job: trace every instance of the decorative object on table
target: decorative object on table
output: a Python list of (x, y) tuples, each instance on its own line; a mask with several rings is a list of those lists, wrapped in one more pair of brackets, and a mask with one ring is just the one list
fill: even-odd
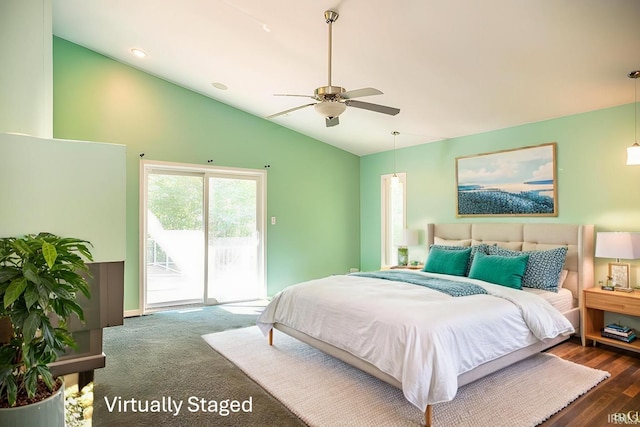
[(89, 243), (83, 240), (59, 237), (48, 232), (16, 238), (0, 238), (0, 319), (9, 330), (8, 338), (0, 347), (0, 426), (20, 425), (53, 427), (65, 425), (63, 386), (61, 379), (53, 376), (47, 366), (56, 360), (68, 347), (75, 348), (75, 342), (69, 329), (69, 322), (73, 314), (83, 321), (84, 316), (82, 307), (77, 302), (77, 294), (81, 293), (89, 298), (89, 286), (85, 278), (90, 272), (84, 260), (93, 260), (88, 248)]
[(635, 134), (634, 132), (635, 141), (632, 146), (627, 148), (627, 165), (640, 165), (640, 144), (638, 144), (638, 139), (637, 135), (638, 131), (637, 116), (637, 81), (640, 76), (640, 70), (631, 71), (627, 76), (635, 80), (635, 91), (634, 112)]
[[(555, 158), (556, 143), (549, 143), (540, 145), (456, 158), (457, 217), (474, 216), (558, 216), (557, 197), (556, 166)], [(510, 165), (511, 174), (496, 173), (505, 165)]]
[(413, 230), (405, 229), (400, 243), (398, 247), (398, 266), (407, 266), (409, 262), (409, 254), (408, 247), (418, 245), (418, 230)]
[(634, 341), (637, 338), (635, 330), (628, 327), (613, 323), (614, 324), (609, 324), (604, 327), (601, 332), (601, 336), (608, 338), (629, 343)]
[(599, 282), (601, 289), (610, 291), (614, 291), (615, 290), (615, 286), (613, 286), (612, 278), (609, 275), (607, 278), (606, 284), (603, 284), (602, 281)]
[(634, 232), (598, 232), (596, 235), (596, 242), (595, 257), (616, 259), (616, 262), (610, 262), (608, 265), (608, 275), (613, 282), (613, 286), (628, 288), (630, 287), (629, 280), (630, 264), (626, 263), (621, 263), (619, 259), (626, 259), (630, 260), (640, 258), (640, 233)]

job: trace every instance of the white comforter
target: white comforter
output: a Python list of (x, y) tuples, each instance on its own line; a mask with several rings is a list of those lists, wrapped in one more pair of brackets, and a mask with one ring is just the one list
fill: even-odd
[(423, 411), (427, 405), (452, 400), (457, 392), (457, 376), (481, 364), (541, 340), (575, 332), (570, 322), (546, 301), (535, 295), (477, 280), (426, 273), (416, 273), (475, 283), (486, 289), (489, 295), (454, 297), (425, 287), (387, 280), (350, 276), (333, 276), (292, 286), (277, 294), (258, 319), (258, 326), (266, 335), (275, 322), (283, 324), (347, 351), (369, 362), (401, 382), (406, 399)]

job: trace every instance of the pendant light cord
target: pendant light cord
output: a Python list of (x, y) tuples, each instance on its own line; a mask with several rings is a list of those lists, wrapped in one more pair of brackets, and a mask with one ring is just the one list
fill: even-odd
[(636, 72), (635, 77), (633, 77), (635, 80), (635, 89), (634, 108), (635, 128), (635, 143), (639, 142), (638, 141), (638, 136), (637, 115), (637, 88), (638, 72)]
[(397, 177), (396, 171), (397, 167), (396, 152), (396, 136), (400, 133), (397, 131), (392, 131), (391, 134), (393, 135), (394, 139), (394, 166), (393, 171), (394, 169), (393, 177)]
[(628, 75), (629, 78), (633, 78), (635, 80), (634, 93), (634, 117), (635, 133), (634, 135), (635, 139), (635, 143), (634, 145), (638, 146), (638, 120), (637, 105), (638, 101), (637, 96), (637, 81), (640, 76), (640, 69), (635, 71), (631, 71)]

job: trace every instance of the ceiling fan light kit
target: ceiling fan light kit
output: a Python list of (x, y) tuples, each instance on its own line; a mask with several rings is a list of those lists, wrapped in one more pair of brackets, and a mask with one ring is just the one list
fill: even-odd
[(389, 115), (396, 115), (401, 111), (397, 108), (391, 107), (354, 100), (356, 98), (383, 94), (378, 89), (370, 88), (365, 88), (349, 91), (342, 87), (332, 85), (332, 24), (338, 19), (339, 15), (336, 11), (329, 10), (324, 12), (325, 20), (329, 27), (328, 60), (328, 85), (315, 88), (313, 96), (305, 95), (276, 94), (276, 96), (286, 96), (307, 97), (313, 99), (318, 102), (295, 107), (266, 117), (269, 119), (278, 117), (300, 109), (308, 107), (313, 105), (316, 111), (325, 118), (325, 124), (328, 128), (339, 124), (339, 116), (349, 107), (357, 108), (372, 111)]
[(346, 110), (347, 105), (343, 103), (335, 101), (325, 101), (314, 105), (315, 110), (321, 115), (327, 118), (336, 118)]

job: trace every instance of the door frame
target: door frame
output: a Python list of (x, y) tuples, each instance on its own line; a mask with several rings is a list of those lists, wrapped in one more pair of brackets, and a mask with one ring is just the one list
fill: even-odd
[[(145, 248), (147, 224), (147, 176), (149, 172), (183, 172), (187, 174), (203, 174), (203, 215), (208, 215), (208, 177), (212, 175), (235, 177), (241, 176), (257, 178), (257, 215), (258, 253), (259, 257), (258, 264), (258, 277), (262, 294), (259, 298), (265, 298), (267, 294), (266, 287), (266, 238), (267, 170), (202, 165), (141, 159), (139, 171), (139, 281), (139, 298), (141, 315), (146, 313), (146, 286), (147, 282), (146, 271), (147, 256)], [(207, 302), (208, 274), (208, 262), (204, 263), (204, 277), (203, 304)], [(208, 260), (208, 221), (204, 221), (205, 245), (204, 252), (206, 261)]]

